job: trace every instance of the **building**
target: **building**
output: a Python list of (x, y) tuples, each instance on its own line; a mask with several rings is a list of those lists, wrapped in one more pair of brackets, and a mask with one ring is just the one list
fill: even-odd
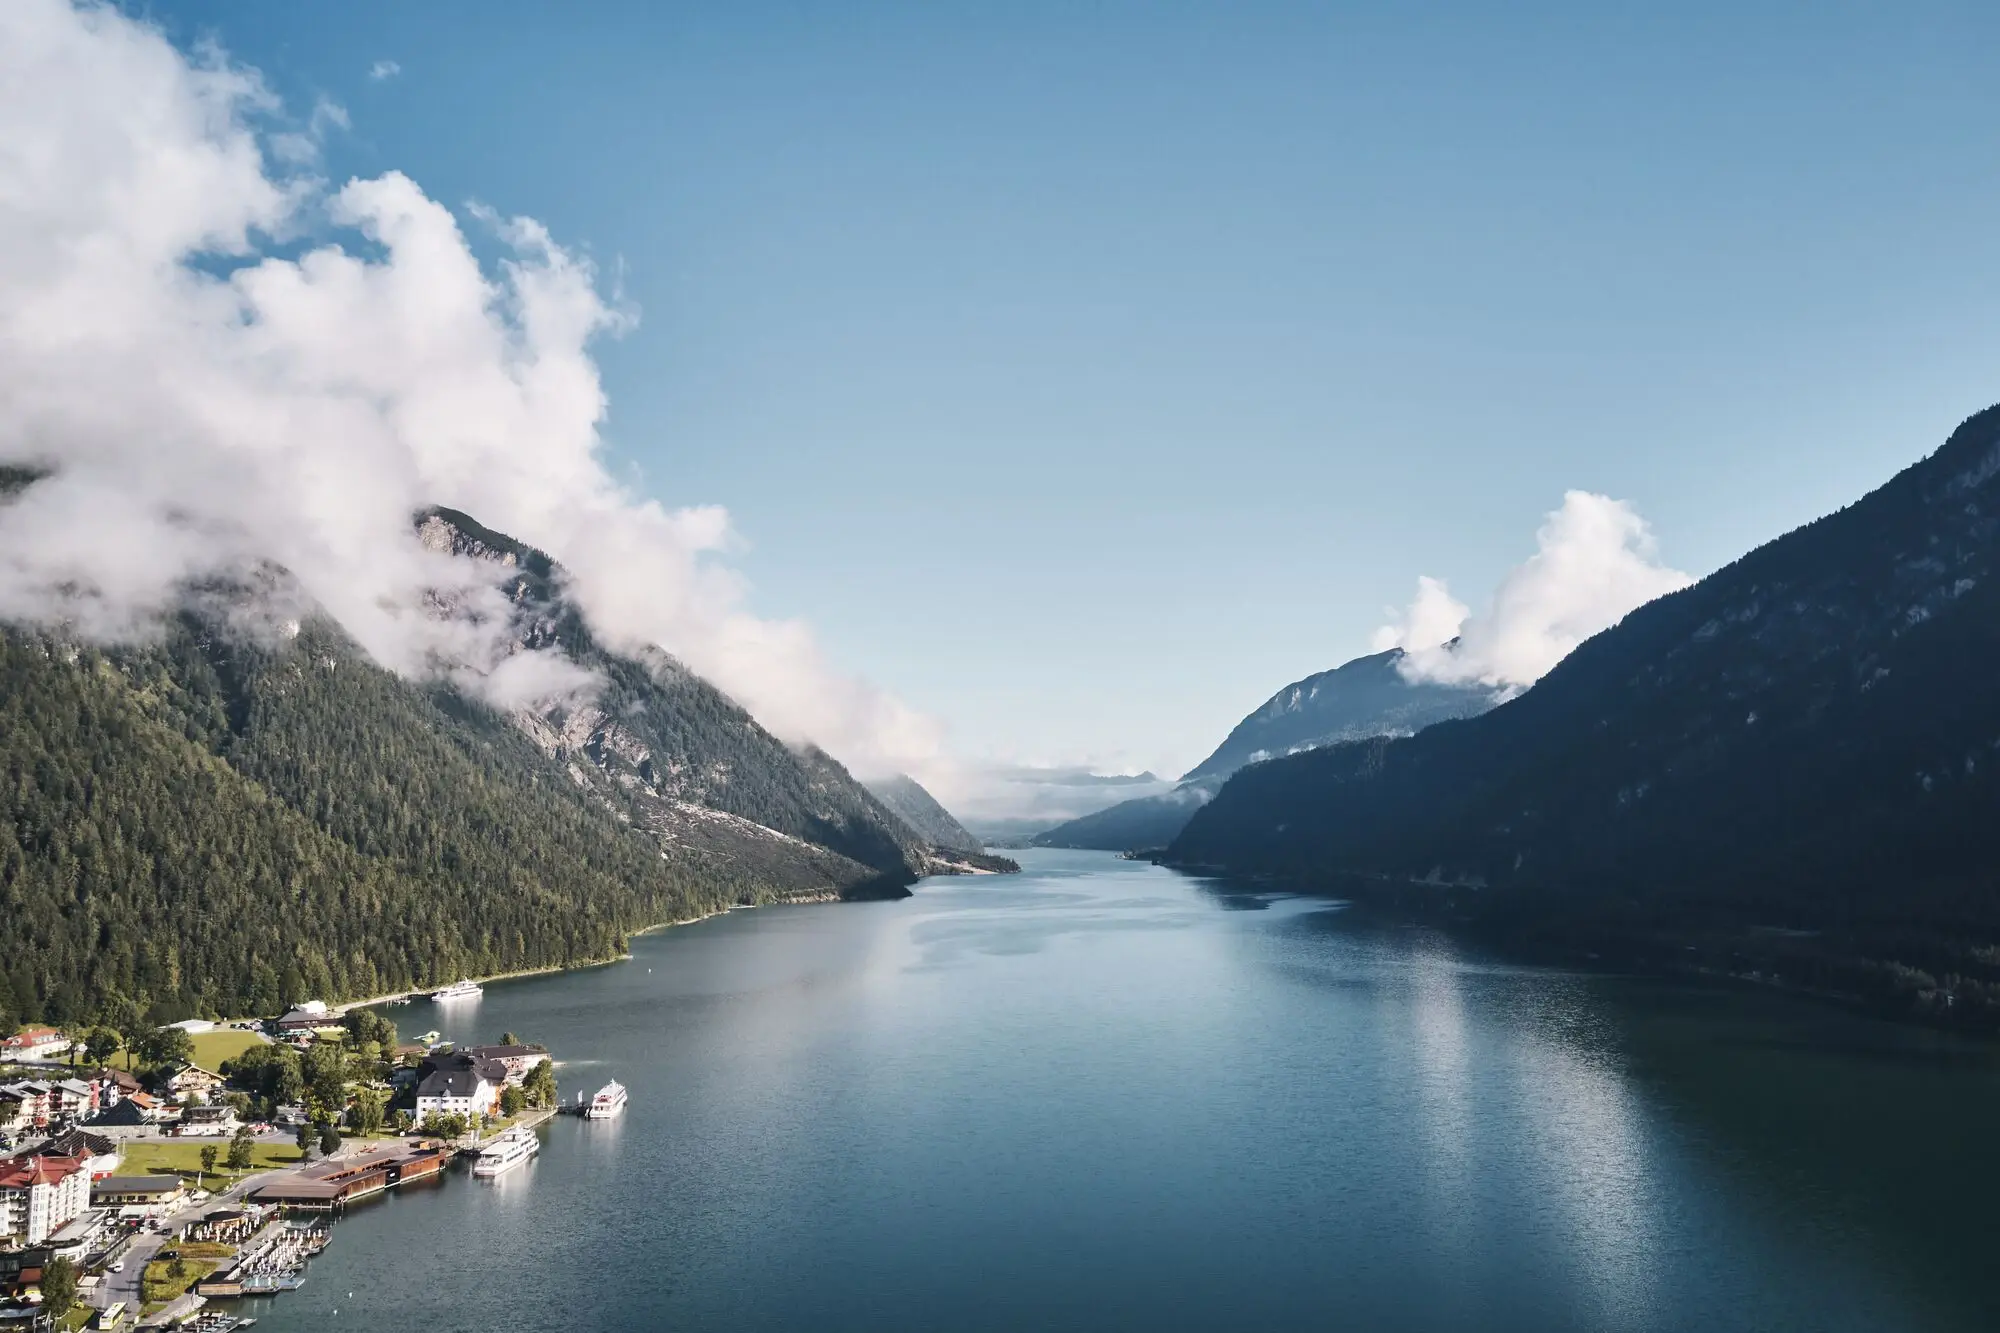
[(18, 1105), (6, 1112), (23, 1130), (45, 1129), (51, 1120), (54, 1100), (51, 1083), (40, 1080), (24, 1080), (0, 1086), (0, 1093)]
[(97, 1087), (98, 1107), (100, 1111), (110, 1108), (125, 1098), (142, 1090), (139, 1080), (131, 1073), (106, 1067), (96, 1072), (92, 1077)]
[(505, 1082), (519, 1086), (535, 1067), (551, 1060), (550, 1052), (538, 1046), (515, 1044), (509, 1045), (475, 1046), (467, 1049), (466, 1053), (477, 1059), (491, 1060), (500, 1063), (506, 1070)]
[(322, 1028), (338, 1026), (340, 1022), (323, 1001), (307, 1000), (294, 1008), (278, 1019), (276, 1025), (279, 1031), (285, 1033), (316, 1030)]
[(0, 1087), (0, 1134), (12, 1140), (33, 1130), (33, 1118), (32, 1109), (25, 1094), (6, 1087)]
[(240, 1125), (234, 1109), (225, 1104), (199, 1106), (186, 1109), (172, 1133), (178, 1137), (228, 1137), (234, 1135)]
[(90, 1204), (95, 1207), (118, 1209), (122, 1216), (156, 1216), (171, 1212), (186, 1198), (186, 1185), (178, 1175), (112, 1176), (95, 1182), (89, 1189)]
[(87, 1210), (90, 1199), (90, 1176), (84, 1158), (22, 1155), (0, 1161), (0, 1237), (10, 1238), (13, 1246), (36, 1246)]
[(73, 1078), (49, 1084), (49, 1120), (79, 1122), (96, 1112), (99, 1102), (98, 1089), (91, 1083)]
[(79, 1129), (72, 1129), (30, 1150), (34, 1156), (82, 1157), (93, 1181), (109, 1176), (116, 1170), (120, 1157), (120, 1149), (116, 1142), (108, 1138)]
[(433, 1139), (374, 1144), (350, 1155), (329, 1159), (285, 1174), (253, 1191), (250, 1197), (254, 1204), (317, 1211), (332, 1211), (349, 1202), (405, 1182), (434, 1175), (448, 1163), (453, 1153), (449, 1146)]
[(420, 1067), (421, 1076), (416, 1091), (416, 1117), (419, 1125), (433, 1115), (457, 1115), (470, 1116), (494, 1113), (498, 1109), (499, 1089), (507, 1083), (507, 1067), (499, 1061), (480, 1058), (470, 1053), (451, 1052), (427, 1057)]
[(157, 1099), (142, 1091), (129, 1095), (95, 1117), (91, 1123), (95, 1125), (132, 1127), (156, 1125), (166, 1117)]
[(0, 1059), (10, 1060), (43, 1061), (56, 1060), (67, 1054), (73, 1044), (71, 1040), (55, 1029), (44, 1026), (30, 1026), (9, 1037), (0, 1040)]
[(204, 1101), (226, 1081), (221, 1076), (192, 1063), (182, 1066), (166, 1078), (162, 1086), (169, 1093), (178, 1098), (192, 1097)]

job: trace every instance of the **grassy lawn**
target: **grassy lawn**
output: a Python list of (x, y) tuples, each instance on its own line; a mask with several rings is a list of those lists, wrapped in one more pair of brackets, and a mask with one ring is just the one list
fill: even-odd
[(220, 1029), (207, 1033), (194, 1034), (191, 1038), (193, 1046), (193, 1063), (212, 1072), (218, 1071), (222, 1062), (235, 1058), (251, 1047), (266, 1044), (266, 1039), (259, 1033), (239, 1030)]
[(141, 1286), (142, 1300), (149, 1306), (167, 1303), (185, 1293), (191, 1286), (216, 1268), (218, 1264), (209, 1260), (188, 1259), (181, 1261), (182, 1276), (172, 1276), (173, 1261), (156, 1260), (148, 1263), (142, 1275)]
[[(180, 1174), (192, 1184), (200, 1173), (200, 1152), (205, 1143), (218, 1148), (218, 1168), (207, 1177), (210, 1189), (232, 1181), (249, 1172), (233, 1173), (221, 1164), (228, 1151), (228, 1140), (212, 1139), (168, 1143), (141, 1142), (124, 1144), (118, 1173), (127, 1175)], [(293, 1145), (259, 1142), (254, 1145), (251, 1172), (299, 1165), (300, 1151)]]
[[(218, 1072), (221, 1062), (234, 1058), (253, 1046), (267, 1044), (268, 1039), (259, 1032), (222, 1028), (209, 1032), (189, 1035), (192, 1046), (192, 1063), (213, 1072)], [(137, 1057), (128, 1046), (110, 1057), (118, 1066), (130, 1070), (137, 1065)]]
[(216, 1242), (182, 1241), (169, 1247), (180, 1256), (191, 1261), (197, 1259), (222, 1259), (230, 1257), (236, 1253), (237, 1246)]

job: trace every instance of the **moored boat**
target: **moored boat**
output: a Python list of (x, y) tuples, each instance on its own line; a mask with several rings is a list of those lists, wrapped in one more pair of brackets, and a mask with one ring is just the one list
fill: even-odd
[(504, 1132), (482, 1147), (472, 1167), (472, 1174), (476, 1177), (488, 1178), (500, 1175), (522, 1164), (538, 1153), (540, 1144), (538, 1136), (531, 1129), (515, 1128)]
[(434, 1001), (441, 1002), (462, 999), (475, 998), (483, 995), (483, 989), (478, 983), (468, 980), (461, 981), (433, 992), (428, 997)]
[(595, 1094), (583, 1112), (585, 1119), (610, 1119), (622, 1113), (627, 1101), (627, 1090), (615, 1080), (608, 1083)]

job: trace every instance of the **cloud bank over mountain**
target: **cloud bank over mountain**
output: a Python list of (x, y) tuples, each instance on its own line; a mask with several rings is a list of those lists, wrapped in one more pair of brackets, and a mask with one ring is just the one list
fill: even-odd
[[(590, 345), (634, 319), (600, 292), (593, 267), (532, 220), (467, 210), (504, 251), (496, 266), (482, 267), (457, 216), (400, 172), (333, 185), (313, 175), (315, 140), (345, 122), (336, 106), (291, 119), (256, 74), (213, 51), (182, 53), (154, 29), (105, 6), (14, 0), (0, 12), (0, 462), (51, 473), (0, 509), (0, 617), (66, 624), (95, 639), (143, 638), (190, 585), (282, 567), (381, 663), (410, 676), (448, 671), (506, 703), (534, 690), (575, 687), (549, 664), (510, 661), (506, 611), (485, 564), (423, 548), (410, 516), (423, 504), (446, 503), (557, 555), (595, 629), (613, 646), (662, 645), (728, 691), (780, 736), (817, 741), (859, 768), (923, 771), (939, 752), (936, 724), (828, 663), (806, 625), (750, 615), (741, 582), (718, 558), (732, 537), (725, 510), (669, 507), (624, 488), (608, 472), (599, 429), (608, 408)], [(459, 609), (448, 619), (432, 614), (439, 595)]]
[(1476, 614), (1452, 596), (1443, 580), (1420, 576), (1417, 595), (1398, 619), (1374, 632), (1373, 650), (1405, 649), (1402, 671), (1411, 678), (1450, 684), (1482, 684), (1514, 691), (1531, 685), (1580, 643), (1612, 625), (1637, 606), (1692, 583), (1691, 576), (1660, 563), (1651, 528), (1629, 503), (1591, 492), (1571, 489), (1537, 532), (1537, 552), (1504, 576), (1487, 609)]

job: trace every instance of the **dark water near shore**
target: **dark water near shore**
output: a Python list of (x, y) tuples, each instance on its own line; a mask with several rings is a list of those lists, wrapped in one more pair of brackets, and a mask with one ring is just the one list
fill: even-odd
[(1999, 1328), (2000, 1061), (1993, 1051), (1779, 997), (1555, 973), (1483, 962), (1428, 934), (1368, 929), (1322, 901), (1259, 897), (1090, 853), (1026, 853), (1023, 877), (927, 882), (907, 903), (762, 909), (637, 939), (629, 964), (491, 986), (478, 1005), (389, 1009), (403, 1031), (492, 1040), (508, 1028), (555, 1048), (566, 1095), (618, 1077), (634, 1098), (621, 1122), (550, 1124), (540, 1159), (495, 1184), (455, 1178), (355, 1209), (299, 1294), (249, 1305), (264, 1333), (360, 1326), (456, 1333), (494, 1329), (885, 1330), (1865, 1330)]

